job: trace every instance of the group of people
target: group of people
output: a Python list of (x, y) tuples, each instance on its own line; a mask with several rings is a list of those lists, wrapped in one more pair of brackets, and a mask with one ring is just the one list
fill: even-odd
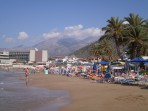
[[(54, 66), (46, 67), (43, 69), (41, 70), (47, 72), (44, 74), (57, 74), (64, 75), (68, 77), (72, 77), (76, 76), (77, 77), (81, 77), (97, 81), (98, 82), (109, 82), (113, 81), (114, 82), (116, 77), (121, 77), (125, 79), (127, 78), (135, 78), (136, 76), (134, 73), (134, 77), (133, 76), (133, 74), (127, 75), (129, 74), (125, 74), (123, 70), (117, 71), (111, 71), (113, 70), (108, 71), (107, 67), (103, 66), (100, 66), (96, 68), (92, 68), (94, 67), (90, 65), (77, 66), (71, 65), (64, 66), (64, 65), (62, 66)], [(29, 74), (29, 70), (27, 67), (25, 70), (26, 83), (28, 83)], [(32, 72), (31, 70), (30, 72)]]
[(105, 78), (104, 81), (106, 78), (106, 82), (110, 77), (111, 79), (111, 75), (104, 70), (106, 70), (105, 68), (102, 70), (95, 69), (94, 71), (93, 66), (87, 65), (81, 66), (77, 66), (69, 65), (67, 66), (59, 66), (61, 67), (51, 66), (50, 68), (46, 68), (47, 71), (48, 69), (49, 74), (59, 74), (64, 75), (68, 77), (73, 77), (73, 76), (86, 78), (89, 79), (95, 80), (97, 81), (103, 78)]

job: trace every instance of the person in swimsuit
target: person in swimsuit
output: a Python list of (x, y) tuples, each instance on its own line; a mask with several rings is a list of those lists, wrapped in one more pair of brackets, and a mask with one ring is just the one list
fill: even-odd
[(29, 69), (27, 68), (26, 67), (25, 71), (26, 83), (27, 84), (28, 83), (29, 75)]

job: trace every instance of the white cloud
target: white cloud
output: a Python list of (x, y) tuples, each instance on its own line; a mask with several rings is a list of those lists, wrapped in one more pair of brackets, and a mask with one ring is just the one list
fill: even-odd
[(65, 27), (65, 30), (68, 30), (66, 31), (71, 30), (69, 31), (75, 30), (79, 30), (83, 28), (83, 25), (79, 24), (80, 25), (73, 26)]
[(14, 38), (8, 37), (6, 39), (5, 37), (5, 42), (8, 43), (15, 43), (15, 42)]
[(129, 22), (128, 21), (124, 21), (123, 24), (129, 24)]
[(95, 28), (94, 27), (88, 28), (84, 28), (83, 25), (79, 25), (75, 26), (65, 27), (65, 29), (63, 33), (63, 36), (70, 37), (75, 37), (80, 39), (84, 39), (88, 37), (99, 37), (103, 35), (104, 33), (101, 29)]
[(18, 39), (20, 40), (24, 40), (30, 37), (28, 35), (26, 32), (19, 32)]
[(93, 27), (89, 28), (84, 28), (83, 25), (80, 24), (80, 25), (65, 27), (63, 31), (59, 32), (59, 31), (54, 32), (56, 31), (52, 31), (48, 33), (45, 33), (41, 36), (45, 39), (47, 39), (57, 37), (74, 37), (82, 40), (88, 37), (98, 37), (98, 40), (104, 33), (105, 32), (101, 30), (101, 29)]
[(47, 33), (44, 33), (43, 36), (44, 39), (48, 39), (58, 37), (60, 36), (60, 32), (51, 32)]

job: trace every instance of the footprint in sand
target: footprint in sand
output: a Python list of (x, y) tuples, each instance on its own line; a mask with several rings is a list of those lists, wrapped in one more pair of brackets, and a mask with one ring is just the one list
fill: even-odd
[(120, 101), (126, 103), (134, 103), (132, 104), (138, 103), (139, 105), (139, 103), (143, 105), (146, 105), (145, 99), (146, 100), (143, 95), (133, 95), (135, 96), (131, 95), (127, 95), (125, 96), (120, 96), (116, 98), (115, 99), (115, 100)]

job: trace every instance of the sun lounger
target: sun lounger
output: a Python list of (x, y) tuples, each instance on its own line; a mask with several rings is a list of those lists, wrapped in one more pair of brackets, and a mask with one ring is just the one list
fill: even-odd
[(122, 84), (131, 85), (135, 83), (135, 80), (133, 79), (124, 79), (126, 80), (122, 80), (121, 83)]
[(120, 76), (118, 77), (114, 77), (114, 83), (122, 84), (120, 83), (125, 80), (125, 78)]

